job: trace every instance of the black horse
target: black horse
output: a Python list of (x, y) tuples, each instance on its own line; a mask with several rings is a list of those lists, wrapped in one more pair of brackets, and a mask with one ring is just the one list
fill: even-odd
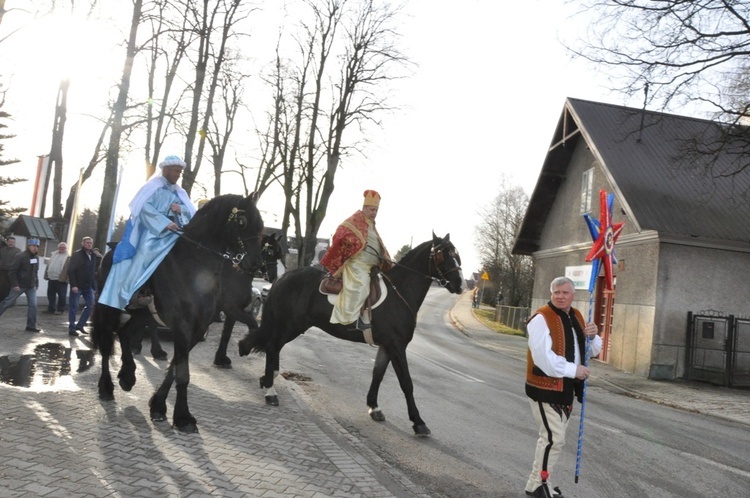
[[(425, 436), (431, 433), (420, 416), (413, 397), (413, 386), (408, 367), (406, 349), (414, 335), (417, 313), (433, 281), (446, 288), (449, 292), (459, 294), (462, 290), (463, 280), (458, 253), (447, 235), (442, 239), (433, 234), (433, 239), (423, 243), (410, 251), (388, 272), (383, 273), (388, 293), (382, 304), (372, 310), (372, 339), (378, 350), (367, 400), (371, 418), (376, 421), (386, 420), (377, 403), (379, 387), (389, 363), (392, 363), (407, 403), (409, 417), (416, 435)], [(356, 342), (367, 342), (362, 332), (348, 330), (349, 326), (329, 323), (333, 306), (318, 290), (324, 271), (313, 267), (305, 267), (286, 272), (273, 286), (264, 304), (260, 329), (252, 330), (239, 342), (241, 356), (254, 352), (266, 354), (265, 374), (260, 378), (260, 386), (267, 388), (266, 404), (278, 405), (278, 398), (273, 387), (274, 378), (279, 372), (280, 352), (283, 346), (314, 326), (336, 337)]]
[[(259, 327), (252, 311), (247, 311), (254, 298), (253, 289), (253, 274), (225, 265), (222, 269), (220, 290), (217, 310), (223, 311), (225, 315), (220, 341), (213, 362), (216, 367), (230, 369), (233, 363), (227, 354), (228, 345), (236, 322), (244, 323), (250, 330)], [(268, 268), (267, 278), (272, 284), (276, 277), (276, 262), (282, 252), (279, 234), (266, 234), (261, 237), (262, 254), (264, 261), (263, 269), (268, 261), (274, 264)], [(161, 346), (157, 331), (158, 325), (152, 318), (146, 327), (140, 327), (133, 345), (134, 354), (139, 354), (141, 349), (141, 342), (144, 330), (149, 330), (151, 341), (151, 352), (155, 359), (166, 359), (166, 355)]]
[[(149, 401), (151, 420), (162, 421), (167, 419), (166, 399), (172, 384), (176, 383), (176, 401), (174, 407), (173, 424), (176, 429), (188, 433), (197, 431), (196, 420), (189, 411), (187, 393), (189, 381), (189, 351), (197, 344), (212, 320), (220, 292), (220, 276), (224, 267), (233, 263), (243, 271), (251, 274), (262, 264), (260, 238), (263, 227), (262, 219), (257, 209), (255, 196), (224, 195), (213, 199), (197, 212), (175, 245), (153, 274), (150, 284), (158, 317), (171, 329), (174, 339), (174, 356), (167, 369), (164, 380)], [(120, 387), (128, 392), (136, 382), (135, 365), (131, 349), (131, 337), (133, 326), (128, 322), (120, 327), (121, 310), (97, 303), (94, 314), (92, 338), (102, 357), (102, 371), (98, 385), (100, 400), (112, 400), (114, 388), (109, 368), (109, 361), (114, 345), (114, 333), (118, 335), (121, 347), (122, 365), (118, 376)]]

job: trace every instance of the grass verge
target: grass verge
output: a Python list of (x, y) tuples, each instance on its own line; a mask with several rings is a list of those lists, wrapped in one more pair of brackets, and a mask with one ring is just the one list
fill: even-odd
[(476, 318), (486, 326), (496, 332), (509, 335), (524, 336), (524, 332), (521, 330), (511, 328), (501, 324), (495, 320), (495, 310), (491, 308), (479, 308), (477, 309), (472, 309), (472, 312)]

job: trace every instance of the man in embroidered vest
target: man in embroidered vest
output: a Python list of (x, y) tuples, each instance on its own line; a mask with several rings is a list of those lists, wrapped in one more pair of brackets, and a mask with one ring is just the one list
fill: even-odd
[(566, 277), (557, 277), (550, 284), (551, 301), (536, 311), (527, 323), (528, 339), (527, 366), (525, 390), (530, 400), (531, 410), (539, 430), (532, 470), (525, 488), (527, 496), (548, 498), (563, 498), (559, 487), (553, 487), (548, 478), (564, 444), (566, 431), (572, 409), (574, 395), (581, 402), (584, 381), (589, 378), (589, 369), (584, 364), (586, 335), (590, 338), (590, 357), (596, 357), (601, 350), (602, 342), (595, 324), (591, 323), (586, 324), (580, 311), (571, 307), (576, 294), (573, 281)]
[(371, 327), (367, 319), (361, 316), (361, 311), (370, 290), (370, 272), (372, 268), (378, 266), (384, 271), (391, 267), (390, 257), (375, 227), (375, 219), (377, 215), (381, 198), (377, 191), (367, 189), (364, 193), (363, 207), (339, 225), (332, 239), (331, 245), (320, 262), (334, 277), (342, 277), (343, 287), (334, 306), (330, 322), (347, 325), (357, 322), (353, 328), (362, 331)]

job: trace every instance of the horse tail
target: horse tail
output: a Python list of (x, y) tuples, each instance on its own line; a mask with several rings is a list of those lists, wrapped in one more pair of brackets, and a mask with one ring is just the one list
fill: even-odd
[(251, 353), (265, 353), (269, 348), (273, 335), (273, 331), (275, 327), (275, 322), (274, 315), (268, 302), (264, 303), (259, 327), (255, 328), (248, 327), (248, 332), (244, 338), (239, 342), (239, 351), (241, 356), (245, 356)]

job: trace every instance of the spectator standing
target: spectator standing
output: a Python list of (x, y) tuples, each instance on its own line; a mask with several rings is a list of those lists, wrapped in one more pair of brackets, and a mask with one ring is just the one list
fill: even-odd
[[(84, 327), (91, 313), (94, 303), (94, 293), (96, 289), (96, 281), (95, 277), (98, 259), (93, 251), (93, 238), (84, 236), (81, 248), (72, 255), (68, 267), (68, 278), (70, 286), (69, 313), (69, 335), (76, 336), (80, 333), (85, 334)], [(76, 313), (81, 296), (85, 305), (78, 322), (76, 322)]]
[(14, 236), (10, 236), (5, 239), (5, 244), (0, 249), (0, 300), (4, 299), (10, 291), (11, 286), (8, 273), (16, 255), (22, 251), (15, 246), (16, 241)]
[(37, 327), (37, 303), (36, 290), (38, 286), (38, 268), (39, 264), (37, 255), (39, 244), (39, 239), (29, 239), (27, 242), (27, 250), (17, 253), (9, 270), (9, 276), (11, 288), (8, 295), (0, 304), (0, 316), (10, 307), (21, 294), (25, 294), (27, 298), (28, 309), (27, 312), (27, 322), (25, 330), (31, 332), (42, 332)]
[(47, 297), (48, 301), (47, 313), (61, 314), (66, 310), (67, 280), (63, 278), (63, 270), (69, 257), (66, 242), (60, 242), (58, 245), (58, 250), (52, 253), (45, 271), (44, 279), (48, 281)]

